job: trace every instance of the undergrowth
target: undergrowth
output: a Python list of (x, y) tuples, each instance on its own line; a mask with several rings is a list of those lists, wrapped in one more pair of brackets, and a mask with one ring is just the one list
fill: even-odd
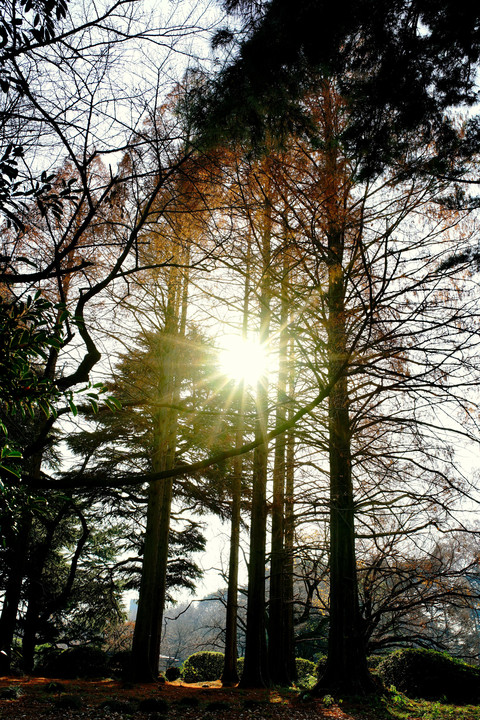
[(350, 699), (349, 710), (353, 717), (362, 717), (362, 709), (370, 711), (369, 717), (374, 717), (378, 720), (434, 720), (480, 720), (480, 706), (474, 705), (453, 705), (437, 701), (429, 701), (421, 699), (410, 699), (392, 686), (383, 696), (373, 696), (369, 698), (362, 698)]

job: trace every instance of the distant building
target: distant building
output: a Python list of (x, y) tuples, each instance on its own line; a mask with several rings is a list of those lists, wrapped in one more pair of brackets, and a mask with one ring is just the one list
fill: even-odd
[(130, 601), (128, 615), (128, 620), (132, 622), (135, 622), (137, 614), (138, 604), (138, 600), (133, 598)]

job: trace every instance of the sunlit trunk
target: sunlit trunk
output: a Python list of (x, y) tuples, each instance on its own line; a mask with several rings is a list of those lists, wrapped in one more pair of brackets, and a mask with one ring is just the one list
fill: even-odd
[[(295, 656), (294, 618), (294, 589), (293, 585), (294, 577), (294, 530), (295, 526), (294, 507), (295, 444), (295, 428), (290, 428), (287, 433), (286, 443), (285, 504), (284, 537), (284, 553), (285, 557), (284, 568), (284, 640), (288, 674), (291, 682), (297, 679)], [(290, 337), (288, 351), (288, 397), (293, 399), (295, 390), (294, 351), (293, 337)], [(294, 409), (290, 401), (287, 416), (290, 421), (294, 413)]]
[[(240, 683), (240, 687), (263, 687), (269, 684), (265, 627), (265, 576), (266, 554), (266, 531), (267, 511), (266, 500), (268, 445), (265, 439), (254, 451), (250, 540), (250, 552), (248, 582), (247, 619), (244, 669)], [(266, 344), (269, 337), (270, 315), (270, 287), (269, 274), (270, 252), (270, 209), (266, 206), (263, 220), (262, 237), (262, 259), (260, 295), (260, 342)], [(262, 440), (266, 437), (268, 426), (268, 391), (266, 373), (259, 381), (257, 387), (257, 402), (255, 432), (256, 439)]]
[[(131, 677), (138, 681), (152, 681), (157, 679), (166, 588), (168, 553), (168, 543), (172, 498), (172, 478), (150, 482), (148, 494), (147, 516), (142, 573), (137, 614), (132, 648)], [(185, 298), (187, 277), (180, 278), (178, 269), (172, 268), (169, 281), (169, 297), (164, 327), (165, 343), (162, 352), (161, 372), (158, 381), (158, 407), (153, 416), (153, 444), (152, 467), (155, 473), (172, 467), (175, 460), (177, 429), (177, 410), (180, 380), (178, 362), (182, 339), (185, 332)], [(183, 309), (179, 320), (180, 305)]]
[[(233, 459), (233, 466), (231, 516), (229, 567), (226, 614), (225, 639), (224, 667), (221, 679), (224, 686), (235, 685), (239, 680), (237, 668), (237, 630), (238, 608), (238, 582), (241, 506), (243, 463), (243, 459), (240, 454)], [(244, 415), (245, 393), (244, 383), (242, 381), (237, 390), (237, 415), (235, 441), (237, 447), (242, 446), (245, 420)], [(247, 265), (245, 278), (242, 333), (245, 340), (247, 332), (250, 283), (250, 258), (251, 244), (249, 238), (247, 252)]]
[[(286, 460), (286, 434), (282, 433), (275, 439), (273, 479), (272, 519), (268, 636), (268, 649), (270, 677), (274, 684), (288, 686), (290, 682), (289, 664), (286, 652), (285, 631), (285, 579), (284, 524)], [(279, 365), (275, 425), (282, 425), (286, 419), (287, 380), (288, 322), (289, 301), (288, 294), (288, 267), (286, 253), (284, 258), (281, 288), (280, 336), (279, 349)]]

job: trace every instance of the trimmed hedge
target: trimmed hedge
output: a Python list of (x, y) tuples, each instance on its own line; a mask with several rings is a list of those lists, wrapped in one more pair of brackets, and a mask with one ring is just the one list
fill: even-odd
[(183, 664), (182, 673), (183, 680), (188, 683), (211, 681), (216, 680), (220, 678), (223, 670), (224, 660), (224, 654), (220, 652), (203, 651), (195, 653), (188, 657)]
[(410, 697), (419, 697), (431, 700), (440, 700), (444, 698), (449, 702), (457, 704), (476, 703), (480, 698), (480, 668), (467, 664), (455, 659), (444, 653), (423, 649), (412, 649), (408, 648), (395, 651), (387, 656), (377, 667), (377, 673), (387, 686), (393, 685), (398, 690)]

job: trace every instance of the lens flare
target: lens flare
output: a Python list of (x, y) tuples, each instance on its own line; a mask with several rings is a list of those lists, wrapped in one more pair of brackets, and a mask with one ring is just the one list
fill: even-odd
[(259, 343), (252, 340), (244, 339), (237, 337), (229, 337), (224, 339), (223, 346), (219, 353), (219, 366), (222, 373), (230, 378), (239, 382), (243, 381), (250, 386), (254, 386), (267, 371), (268, 363), (268, 354), (266, 348)]

